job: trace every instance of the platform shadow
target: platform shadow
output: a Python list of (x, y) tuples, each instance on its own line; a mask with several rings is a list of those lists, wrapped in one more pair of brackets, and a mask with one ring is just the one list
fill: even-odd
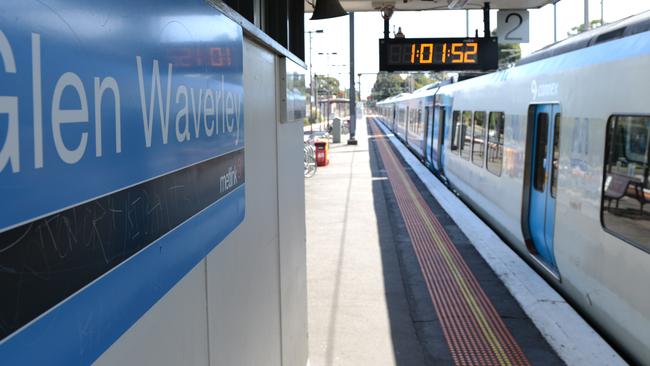
[(368, 120), (366, 124), (368, 131), (368, 141), (371, 171), (373, 179), (372, 187), (374, 208), (377, 220), (387, 305), (390, 319), (391, 334), (396, 365), (402, 366), (419, 365), (452, 365), (453, 361), (441, 331), (414, 251), (403, 220), (398, 207), (378, 149), (378, 143), (387, 137), (382, 134), (374, 134), (370, 126), (372, 121)]

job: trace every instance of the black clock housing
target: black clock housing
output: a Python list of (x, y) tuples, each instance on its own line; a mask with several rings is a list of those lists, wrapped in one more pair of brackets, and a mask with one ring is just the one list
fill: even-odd
[(493, 70), (498, 67), (498, 45), (496, 37), (488, 38), (419, 38), (379, 39), (380, 59), (380, 71), (451, 71), (478, 70), (482, 71)]

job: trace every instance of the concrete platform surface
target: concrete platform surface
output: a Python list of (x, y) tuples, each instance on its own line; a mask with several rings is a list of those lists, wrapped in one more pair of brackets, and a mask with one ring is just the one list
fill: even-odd
[(367, 134), (362, 127), (357, 135), (359, 145), (349, 146), (344, 143), (331, 146), (331, 162), (329, 166), (319, 168), (315, 176), (306, 180), (308, 297), (310, 365), (425, 365), (424, 357), (413, 328), (394, 246), (381, 246), (381, 238), (392, 238), (385, 203), (375, 201), (373, 188), (378, 180), (387, 179), (380, 176), (374, 177), (371, 171)]

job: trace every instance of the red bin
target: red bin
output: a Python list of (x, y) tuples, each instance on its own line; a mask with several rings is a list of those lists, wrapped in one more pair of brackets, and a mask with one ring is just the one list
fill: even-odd
[(316, 162), (317, 166), (325, 166), (329, 164), (329, 143), (325, 141), (317, 141), (319, 142), (315, 142), (315, 146)]

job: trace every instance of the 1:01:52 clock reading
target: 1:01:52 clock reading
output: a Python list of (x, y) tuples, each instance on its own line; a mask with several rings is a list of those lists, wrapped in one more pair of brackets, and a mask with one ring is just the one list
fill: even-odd
[(453, 42), (431, 43), (408, 42), (408, 43), (389, 44), (388, 61), (388, 65), (399, 65), (404, 64), (421, 65), (432, 64), (436, 65), (455, 64), (474, 64), (478, 63), (478, 42)]

